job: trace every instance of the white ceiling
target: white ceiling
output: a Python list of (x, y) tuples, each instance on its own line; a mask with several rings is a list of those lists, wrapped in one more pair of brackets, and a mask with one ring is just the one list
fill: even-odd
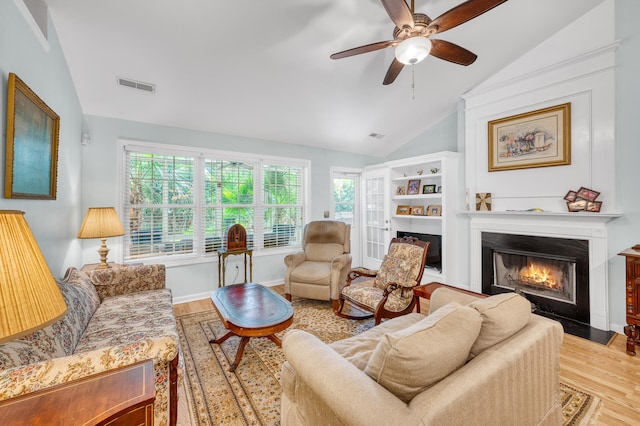
[[(338, 60), (328, 58), (333, 53), (373, 42), (391, 40), (394, 27), (379, 0), (107, 0), (46, 0), (75, 84), (84, 114), (88, 114), (379, 156), (386, 156), (455, 111), (460, 96), (589, 10), (603, 0), (511, 0), (461, 26), (434, 36), (460, 45), (479, 55), (477, 61), (467, 68), (431, 57), (413, 67), (407, 66), (391, 86), (381, 85), (393, 56), (393, 48)], [(459, 4), (462, 0), (417, 0), (415, 9), (434, 18)], [(155, 95), (116, 85), (116, 76), (156, 84)], [(372, 132), (386, 135), (381, 140), (368, 136)]]

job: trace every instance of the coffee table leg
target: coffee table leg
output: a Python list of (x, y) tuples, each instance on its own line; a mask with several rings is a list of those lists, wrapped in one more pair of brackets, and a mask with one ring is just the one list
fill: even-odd
[(264, 337), (266, 337), (273, 342), (279, 347), (282, 347), (282, 344), (280, 339), (275, 335), (268, 335)]
[(229, 338), (236, 335), (236, 334), (231, 331), (230, 331), (223, 336), (217, 339), (212, 339), (208, 342), (210, 343), (213, 343), (220, 344), (225, 341)]
[(233, 373), (240, 362), (241, 359), (244, 351), (244, 349), (249, 340), (249, 337), (242, 337), (237, 352), (234, 362), (231, 366), (229, 371)]

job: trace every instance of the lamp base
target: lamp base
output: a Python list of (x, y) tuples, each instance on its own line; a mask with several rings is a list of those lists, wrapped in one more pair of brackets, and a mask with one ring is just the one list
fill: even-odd
[(107, 257), (109, 250), (106, 245), (106, 238), (101, 238), (101, 246), (98, 250), (98, 251), (100, 258), (100, 264), (95, 268), (98, 269), (104, 269), (112, 267), (107, 263)]

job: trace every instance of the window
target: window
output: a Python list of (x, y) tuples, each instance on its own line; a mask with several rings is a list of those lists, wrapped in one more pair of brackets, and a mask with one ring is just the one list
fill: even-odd
[(245, 154), (211, 151), (207, 152), (123, 141), (123, 221), (126, 231), (124, 246), (124, 261), (171, 256), (175, 260), (210, 256), (224, 245), (228, 227), (237, 223), (245, 227), (248, 237), (248, 245), (259, 251), (300, 244), (305, 220), (305, 201), (308, 161), (282, 158), (258, 158)]

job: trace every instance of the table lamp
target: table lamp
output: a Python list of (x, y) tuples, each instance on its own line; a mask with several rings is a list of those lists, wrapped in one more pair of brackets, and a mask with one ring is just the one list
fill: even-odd
[(67, 307), (58, 286), (45, 261), (25, 219), (23, 211), (0, 210), (0, 344), (21, 337), (46, 326), (58, 320), (66, 311)]
[(107, 255), (109, 251), (106, 245), (106, 238), (111, 237), (124, 235), (124, 230), (117, 214), (113, 207), (96, 207), (89, 208), (85, 216), (77, 237), (82, 239), (97, 238), (101, 238), (101, 246), (98, 250), (100, 257), (100, 263), (97, 269), (102, 269), (110, 267), (107, 263)]

